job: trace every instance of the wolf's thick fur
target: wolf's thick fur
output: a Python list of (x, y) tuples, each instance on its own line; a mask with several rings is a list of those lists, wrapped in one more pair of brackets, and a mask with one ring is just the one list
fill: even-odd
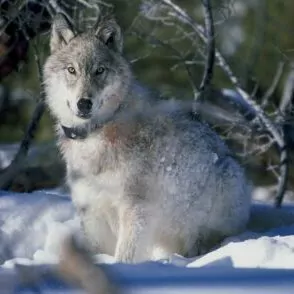
[[(71, 190), (72, 198), (80, 215), (85, 234), (93, 251), (114, 255), (117, 261), (128, 262), (135, 262), (148, 259), (167, 258), (172, 252), (190, 256), (205, 252), (226, 236), (236, 234), (244, 229), (248, 220), (251, 191), (247, 183), (242, 169), (232, 156), (223, 141), (206, 125), (191, 116), (191, 108), (179, 102), (159, 101), (138, 85), (133, 77), (128, 63), (122, 55), (122, 37), (120, 29), (114, 20), (110, 18), (101, 21), (97, 30), (76, 34), (64, 17), (59, 15), (53, 24), (51, 40), (51, 54), (46, 62), (44, 70), (44, 79), (48, 106), (55, 117), (59, 144), (67, 166), (67, 177)], [(93, 102), (91, 117), (82, 119), (76, 104), (80, 98), (89, 99)], [(65, 135), (62, 126), (78, 133), (82, 131), (87, 136), (75, 139)]]

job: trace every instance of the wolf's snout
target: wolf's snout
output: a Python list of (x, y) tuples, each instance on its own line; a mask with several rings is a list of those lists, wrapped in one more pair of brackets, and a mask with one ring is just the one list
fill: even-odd
[(77, 102), (77, 106), (79, 111), (82, 116), (88, 116), (90, 114), (92, 107), (92, 102), (91, 100), (82, 98), (83, 99), (81, 99)]

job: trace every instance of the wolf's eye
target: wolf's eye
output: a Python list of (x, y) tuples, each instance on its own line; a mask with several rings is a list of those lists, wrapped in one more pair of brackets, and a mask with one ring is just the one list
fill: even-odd
[(105, 71), (105, 67), (101, 66), (99, 67), (98, 67), (95, 73), (96, 75), (100, 75)]
[(76, 71), (74, 67), (70, 66), (67, 68), (67, 69), (70, 74), (76, 74)]

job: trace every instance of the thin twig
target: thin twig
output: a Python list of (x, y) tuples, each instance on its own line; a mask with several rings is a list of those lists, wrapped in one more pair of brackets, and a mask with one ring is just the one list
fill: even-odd
[(284, 70), (285, 64), (285, 62), (280, 62), (277, 69), (276, 73), (270, 87), (269, 88), (265, 94), (262, 99), (262, 102), (261, 107), (264, 108), (268, 105), (269, 100), (273, 94), (277, 87), (280, 81)]
[(49, 0), (48, 3), (53, 9), (55, 12), (56, 13), (60, 13), (64, 14), (67, 18), (69, 20), (72, 22), (73, 21), (71, 16), (60, 6), (58, 1), (54, 0)]
[(195, 97), (198, 95), (199, 91), (195, 82), (192, 74), (186, 61), (180, 52), (170, 44), (167, 42), (161, 40), (152, 35), (148, 35), (147, 33), (140, 31), (140, 32), (136, 30), (131, 30), (131, 34), (141, 39), (143, 39), (147, 40), (152, 44), (156, 46), (158, 45), (174, 52), (178, 60), (180, 60), (180, 63), (185, 67), (189, 80), (194, 96)]
[(290, 105), (294, 95), (294, 65), (293, 61), (290, 65), (290, 70), (286, 80), (285, 84), (281, 101), (279, 107), (279, 111), (284, 115), (285, 115), (289, 106)]

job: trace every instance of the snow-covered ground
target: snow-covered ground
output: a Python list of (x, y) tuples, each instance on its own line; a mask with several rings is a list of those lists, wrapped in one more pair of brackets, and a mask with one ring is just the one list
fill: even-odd
[[(117, 265), (108, 266), (113, 272), (118, 271), (125, 281), (134, 281), (128, 284), (136, 284), (137, 293), (142, 285), (148, 286), (148, 293), (152, 291), (152, 284), (158, 290), (159, 285), (170, 293), (181, 293), (184, 288), (192, 293), (196, 288), (205, 291), (200, 293), (213, 293), (213, 289), (220, 293), (237, 293), (250, 289), (259, 293), (276, 293), (294, 293), (294, 206), (288, 203), (280, 210), (273, 209), (271, 205), (262, 203), (253, 203), (252, 208), (252, 214), (248, 230), (241, 235), (228, 238), (222, 243), (220, 247), (201, 257), (188, 259), (175, 255), (171, 257), (169, 261), (154, 263), (148, 263), (135, 266)], [(79, 233), (79, 222), (69, 197), (55, 191), (41, 191), (28, 194), (20, 194), (0, 191), (0, 279), (13, 272), (16, 264), (32, 266), (57, 263), (60, 245), (65, 236), (72, 232)], [(109, 263), (113, 261), (111, 257), (102, 256), (102, 261)]]

